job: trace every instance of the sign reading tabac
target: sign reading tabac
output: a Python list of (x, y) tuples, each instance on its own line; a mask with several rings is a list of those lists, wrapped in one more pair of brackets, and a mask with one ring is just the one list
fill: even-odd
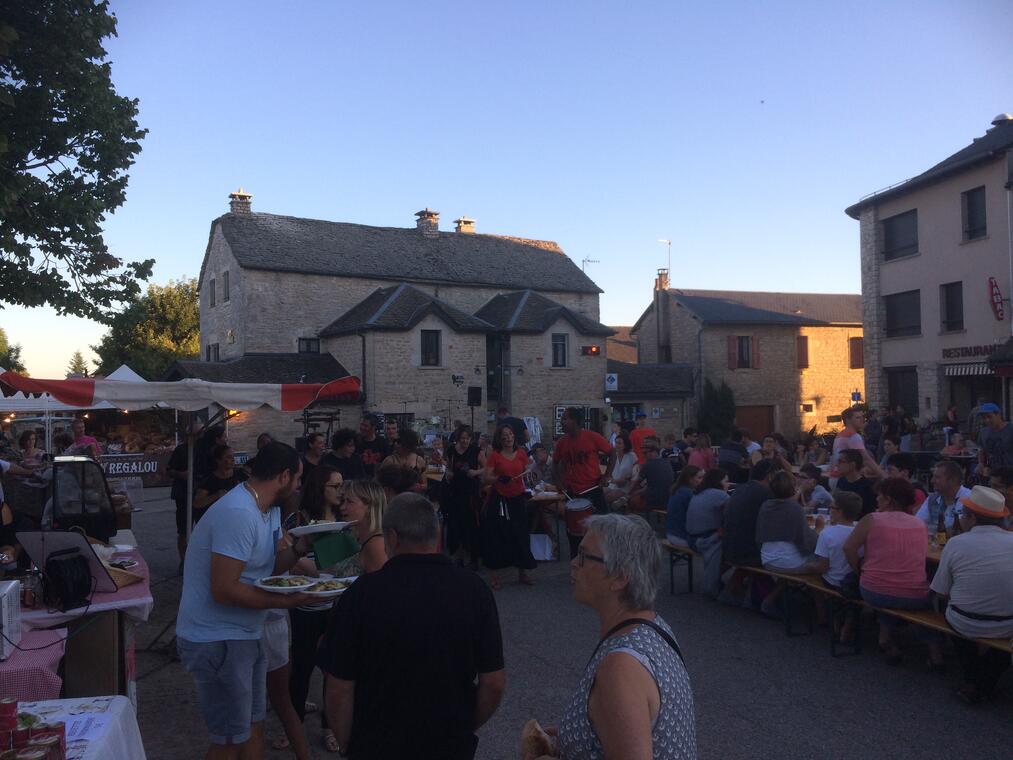
[(947, 359), (985, 357), (989, 356), (997, 350), (997, 344), (989, 345), (967, 346), (942, 349), (942, 358)]

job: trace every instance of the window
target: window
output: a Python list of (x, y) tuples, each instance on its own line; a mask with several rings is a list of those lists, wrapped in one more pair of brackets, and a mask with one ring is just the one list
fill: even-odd
[(229, 271), (225, 271), (223, 274), (223, 303), (229, 302), (230, 298), (230, 282)]
[(216, 362), (220, 360), (220, 348), (218, 343), (211, 345), (212, 353), (212, 360)]
[(911, 367), (886, 368), (888, 391), (888, 401), (890, 408), (894, 409), (898, 406), (902, 407), (905, 412), (913, 416), (917, 416), (919, 411), (918, 378), (916, 368)]
[(969, 240), (979, 239), (986, 236), (987, 232), (985, 200), (985, 187), (981, 186), (965, 192), (961, 194), (963, 226), (963, 240)]
[(737, 336), (729, 335), (727, 339), (728, 366), (730, 370), (752, 368), (759, 368), (759, 341), (753, 336)]
[(852, 337), (848, 339), (849, 355), (849, 369), (864, 369), (864, 337)]
[(568, 367), (568, 334), (552, 334), (552, 367)]
[(918, 253), (917, 211), (916, 209), (882, 220), (882, 228), (884, 245), (883, 256), (886, 261)]
[(441, 331), (437, 330), (421, 330), (421, 366), (429, 366), (436, 367), (440, 366), (441, 348)]
[(801, 406), (801, 411), (805, 414), (810, 414), (814, 413), (814, 404), (810, 403), (803, 403), (799, 406)]
[(209, 282), (209, 303), (210, 307), (216, 307), (216, 281), (213, 277)]
[(962, 282), (954, 282), (940, 285), (940, 306), (941, 328), (943, 332), (964, 330), (962, 290)]
[(302, 354), (309, 353), (320, 353), (320, 340), (317, 338), (298, 338), (298, 353)]
[(208, 362), (212, 361), (211, 344), (207, 344), (206, 347), (206, 353), (205, 360)]
[(884, 300), (886, 315), (886, 337), (921, 335), (920, 312), (920, 290), (914, 290), (885, 296)]
[(799, 335), (801, 336), (797, 336), (797, 365), (799, 369), (804, 369), (809, 367), (809, 351), (808, 336)]

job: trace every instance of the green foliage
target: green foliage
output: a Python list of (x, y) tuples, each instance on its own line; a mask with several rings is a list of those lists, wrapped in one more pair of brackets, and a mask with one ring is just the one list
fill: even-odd
[(6, 333), (4, 329), (0, 326), (0, 368), (16, 372), (22, 374), (28, 374), (22, 359), (22, 347), (18, 344), (10, 344)]
[(74, 375), (87, 377), (89, 374), (88, 365), (80, 350), (76, 350), (73, 354), (67, 369), (67, 376), (69, 377)]
[(192, 278), (176, 282), (170, 281), (166, 286), (150, 285), (146, 294), (113, 318), (109, 329), (99, 344), (92, 347), (99, 358), (99, 371), (106, 375), (125, 363), (147, 380), (158, 380), (174, 360), (199, 357), (199, 306), (197, 280)]
[(107, 214), (123, 204), (128, 177), (126, 171), (133, 163), (146, 131), (136, 123), (137, 101), (116, 94), (102, 40), (116, 33), (116, 20), (103, 0), (18, 0), (5, 4), (0, 29), (0, 302), (36, 307), (49, 304), (61, 312), (109, 322), (117, 305), (135, 300), (140, 294), (139, 281), (150, 277), (153, 260), (125, 263), (107, 250), (101, 228)]
[(699, 429), (709, 435), (713, 445), (717, 445), (725, 441), (734, 426), (735, 412), (735, 403), (733, 393), (730, 387), (723, 381), (719, 387), (715, 387), (709, 379), (704, 382), (703, 398), (699, 414)]

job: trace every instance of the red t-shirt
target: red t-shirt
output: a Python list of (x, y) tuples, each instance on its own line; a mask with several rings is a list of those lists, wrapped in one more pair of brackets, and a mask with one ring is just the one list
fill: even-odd
[(639, 465), (643, 465), (646, 460), (643, 450), (643, 441), (648, 437), (658, 437), (656, 432), (652, 428), (646, 427), (642, 428), (636, 427), (629, 435), (630, 442), (633, 449), (637, 456)]
[(523, 449), (516, 449), (515, 457), (511, 460), (495, 450), (488, 458), (486, 464), (487, 468), (491, 468), (496, 478), (508, 476), (514, 479), (508, 484), (503, 484), (496, 481), (493, 487), (502, 497), (509, 498), (520, 496), (526, 490), (523, 480), (520, 476), (525, 470), (529, 459)]
[(612, 450), (606, 439), (596, 432), (581, 429), (574, 438), (566, 434), (556, 441), (553, 456), (554, 462), (559, 463), (562, 469), (565, 487), (572, 497), (600, 485), (601, 474), (597, 453), (608, 454)]

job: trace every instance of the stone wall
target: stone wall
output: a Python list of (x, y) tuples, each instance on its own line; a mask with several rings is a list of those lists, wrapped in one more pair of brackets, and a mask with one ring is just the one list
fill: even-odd
[[(201, 359), (207, 359), (206, 347), (211, 344), (219, 344), (219, 358), (224, 359), (241, 356), (244, 352), (246, 332), (243, 328), (245, 314), (248, 310), (245, 304), (245, 282), (244, 275), (222, 233), (220, 227), (216, 227), (211, 241), (209, 253), (204, 265), (199, 294), (201, 344)], [(223, 300), (223, 284), (225, 271), (229, 273), (230, 297), (228, 301)], [(216, 306), (210, 307), (211, 279), (215, 280)], [(229, 330), (234, 331), (230, 338)]]
[(885, 330), (885, 309), (883, 303), (880, 280), (882, 237), (878, 208), (874, 206), (864, 210), (860, 216), (860, 260), (862, 297), (861, 301), (863, 321), (865, 329), (864, 345), (865, 359), (865, 398), (871, 407), (880, 410), (886, 409), (888, 403), (886, 377), (882, 369), (881, 347)]

